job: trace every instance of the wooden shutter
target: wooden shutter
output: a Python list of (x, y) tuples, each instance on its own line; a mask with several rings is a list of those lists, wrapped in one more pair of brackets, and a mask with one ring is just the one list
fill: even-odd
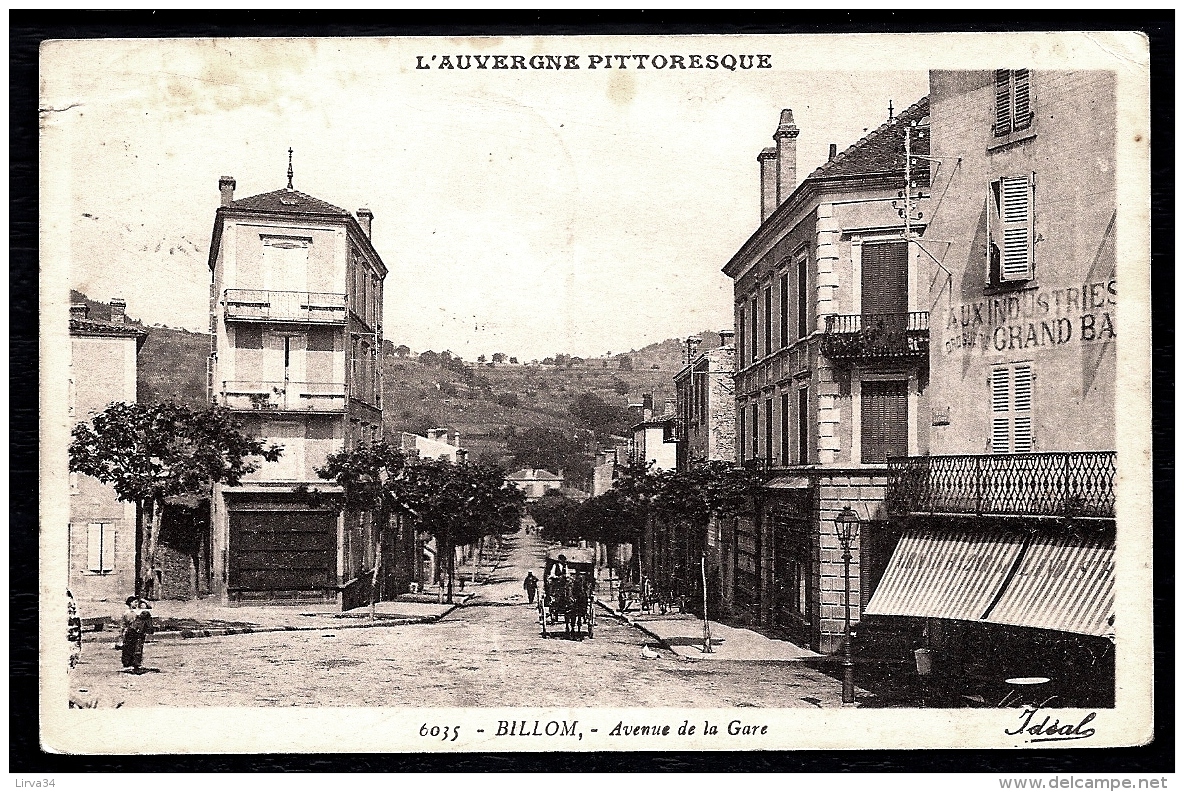
[(1012, 410), (1013, 414), (1013, 453), (1030, 453), (1033, 448), (1031, 406), (1032, 408), (1032, 369), (1030, 364), (1021, 364), (1015, 366), (1013, 373), (1014, 377)]
[(789, 277), (788, 273), (783, 273), (780, 277), (780, 314), (779, 318), (780, 332), (780, 347), (785, 348), (789, 343)]
[(739, 458), (742, 463), (745, 459), (746, 455), (746, 438), (745, 434), (746, 426), (746, 406), (740, 406), (738, 413), (738, 444)]
[(807, 268), (807, 258), (801, 258), (797, 263), (797, 302), (798, 338), (803, 338), (807, 336), (808, 322)]
[(764, 289), (764, 351), (766, 355), (772, 353), (772, 290), (770, 285)]
[(907, 242), (891, 242), (863, 245), (861, 249), (861, 314), (865, 316), (902, 313), (907, 312), (908, 302), (907, 277)]
[(995, 119), (994, 134), (1000, 136), (1008, 134), (1012, 131), (1011, 116), (1012, 101), (1011, 96), (1011, 71), (1006, 69), (997, 69), (995, 73)]
[(767, 398), (765, 404), (765, 458), (771, 465), (773, 457), (773, 402), (772, 398)]
[(1032, 427), (1033, 375), (1031, 363), (1022, 363), (1010, 368), (996, 368), (991, 373), (991, 400), (992, 422), (991, 446), (993, 453), (1031, 453), (1034, 446)]
[(991, 432), (991, 444), (992, 452), (1001, 454), (1010, 452), (1010, 404), (1011, 400), (1010, 379), (1010, 370), (1006, 368), (997, 368), (992, 371), (991, 380), (991, 409), (992, 413)]
[(864, 381), (861, 385), (861, 458), (864, 463), (883, 462), (889, 457), (907, 455), (908, 408), (907, 403), (907, 381)]
[(110, 523), (96, 523), (88, 523), (87, 530), (87, 570), (94, 572), (110, 572), (113, 568), (114, 533)]
[(1002, 177), (993, 191), (998, 203), (999, 226), (996, 237), (996, 243), (1001, 251), (1000, 280), (1004, 282), (1030, 280), (1032, 276), (1032, 224), (1033, 208), (1032, 179), (1028, 176)]
[(750, 321), (752, 359), (754, 363), (759, 358), (759, 336), (758, 311), (759, 305), (757, 297), (755, 293), (752, 298), (750, 308), (751, 312)]
[(800, 388), (798, 392), (798, 460), (800, 464), (809, 464), (809, 428), (810, 424), (808, 412), (808, 388)]
[(1024, 129), (1030, 126), (1032, 116), (1031, 111), (1030, 75), (1029, 69), (1019, 69), (1012, 72), (1013, 81), (1013, 104), (1012, 127), (1016, 130)]
[(790, 428), (789, 393), (782, 393), (781, 398), (781, 452), (782, 464), (786, 466), (790, 464), (790, 450), (789, 436)]
[(746, 319), (745, 306), (742, 304), (738, 306), (737, 315), (738, 341), (737, 347), (739, 354), (739, 367), (744, 368), (747, 362), (746, 355)]

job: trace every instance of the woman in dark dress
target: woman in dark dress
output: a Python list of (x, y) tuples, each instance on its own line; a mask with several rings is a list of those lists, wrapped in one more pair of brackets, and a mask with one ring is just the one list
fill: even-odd
[(146, 636), (151, 630), (151, 614), (148, 604), (133, 595), (127, 599), (126, 603), (128, 607), (122, 618), (123, 635), (122, 640), (122, 663), (125, 671), (133, 673), (140, 673), (143, 665), (143, 652)]

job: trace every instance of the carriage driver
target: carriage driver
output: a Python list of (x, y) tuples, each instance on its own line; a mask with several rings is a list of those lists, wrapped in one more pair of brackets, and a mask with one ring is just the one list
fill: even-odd
[(567, 560), (565, 555), (560, 554), (552, 564), (549, 572), (548, 577), (553, 578), (562, 578), (567, 576)]

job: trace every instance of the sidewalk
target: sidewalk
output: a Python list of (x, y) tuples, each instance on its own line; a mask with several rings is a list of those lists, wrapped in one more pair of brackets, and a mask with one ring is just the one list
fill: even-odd
[[(184, 600), (164, 600), (154, 602), (152, 610), (157, 631), (148, 637), (149, 641), (200, 638), (261, 632), (336, 629), (393, 626), (434, 622), (445, 616), (473, 595), (456, 593), (453, 604), (431, 602), (398, 600), (376, 603), (375, 618), (371, 621), (369, 605), (341, 613), (328, 604), (308, 605), (260, 605), (224, 606), (214, 599)], [(85, 628), (81, 638), (85, 642), (116, 640), (118, 635), (118, 613), (107, 614), (91, 611), (84, 620), (91, 628)], [(103, 616), (110, 616), (112, 621), (102, 622)], [(95, 604), (101, 608), (111, 603)]]
[(712, 641), (712, 652), (703, 652), (703, 620), (691, 614), (646, 612), (631, 611), (622, 615), (606, 600), (598, 598), (597, 603), (606, 610), (644, 632), (681, 657), (694, 660), (799, 662), (823, 656), (785, 641), (774, 640), (747, 629), (733, 627), (714, 621), (709, 622)]

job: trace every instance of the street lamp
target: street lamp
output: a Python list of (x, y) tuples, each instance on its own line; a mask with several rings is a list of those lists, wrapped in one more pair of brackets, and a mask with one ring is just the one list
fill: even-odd
[(843, 551), (844, 573), (844, 606), (845, 610), (844, 625), (842, 703), (851, 704), (855, 703), (854, 682), (854, 664), (852, 656), (851, 634), (850, 569), (852, 544), (859, 531), (860, 520), (858, 515), (847, 505), (835, 518), (836, 534)]

